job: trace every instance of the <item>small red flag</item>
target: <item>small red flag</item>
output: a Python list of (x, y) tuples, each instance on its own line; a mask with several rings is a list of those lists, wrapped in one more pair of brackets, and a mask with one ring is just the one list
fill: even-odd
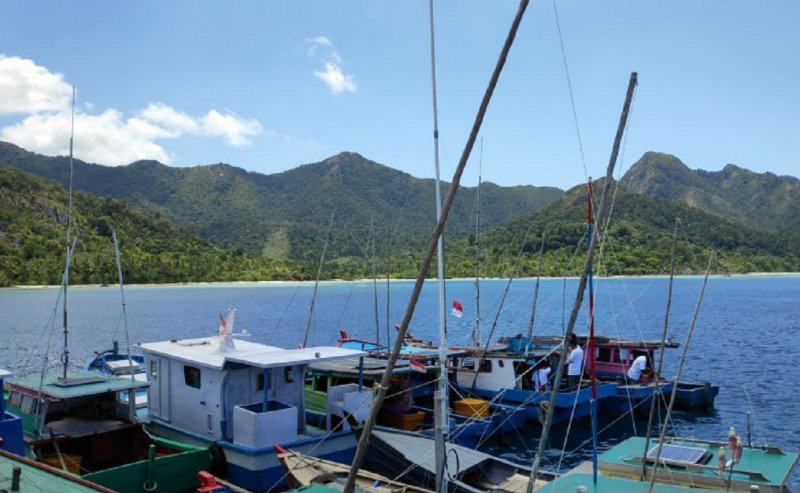
[(418, 372), (423, 373), (427, 373), (427, 369), (423, 363), (417, 360), (411, 359), (410, 361), (410, 365), (412, 369)]
[(458, 301), (454, 299), (452, 306), (452, 315), (460, 319), (463, 315), (463, 308), (462, 304)]

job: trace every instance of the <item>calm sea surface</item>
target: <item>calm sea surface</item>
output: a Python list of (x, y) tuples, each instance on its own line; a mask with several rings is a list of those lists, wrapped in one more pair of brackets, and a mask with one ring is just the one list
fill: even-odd
[[(715, 412), (701, 415), (674, 415), (674, 431), (680, 435), (724, 440), (730, 425), (745, 435), (745, 414), (751, 411), (753, 442), (773, 444), (792, 451), (800, 451), (800, 423), (795, 406), (800, 375), (800, 276), (768, 276), (760, 277), (710, 277), (681, 380), (710, 381), (721, 386)], [(254, 341), (290, 348), (303, 341), (314, 284), (307, 283), (126, 287), (128, 328), (133, 342), (212, 335), (217, 329), (219, 316), (232, 306), (237, 309), (236, 332), (246, 328)], [(0, 366), (21, 372), (39, 369), (49, 337), (53, 362), (58, 360), (62, 339), (59, 312), (52, 323), (57, 289), (1, 289), (0, 294)], [(643, 339), (659, 338), (666, 298), (667, 278), (613, 278), (595, 280), (597, 334)], [(374, 339), (376, 330), (372, 282), (320, 283), (308, 345), (334, 345), (339, 327), (356, 336)], [(112, 287), (101, 288), (75, 287), (69, 293), (71, 362), (80, 366), (94, 351), (109, 348), (115, 336), (124, 345), (119, 289)], [(561, 334), (564, 314), (562, 299), (571, 307), (577, 281), (543, 280), (538, 304), (535, 333)], [(564, 470), (591, 456), (588, 425), (581, 423), (568, 430), (560, 427), (551, 438), (546, 466)], [(512, 283), (492, 338), (527, 331), (534, 281), (517, 279)], [(700, 288), (701, 278), (676, 278), (669, 335), (682, 344)], [(465, 306), (462, 320), (448, 315), (450, 344), (466, 343), (474, 323), (475, 289), (473, 281), (450, 281), (447, 285), (448, 306), (455, 298)], [(507, 458), (530, 461), (537, 446), (539, 428), (531, 428), (486, 445), (488, 449)], [(435, 283), (427, 282), (409, 329), (416, 337), (437, 340)], [(493, 325), (506, 280), (487, 280), (480, 283), (484, 341)], [(601, 424), (601, 447), (605, 449), (632, 434), (644, 435), (646, 423), (626, 417), (614, 422), (606, 418)], [(392, 281), (389, 308), (392, 339), (407, 302), (412, 282)], [(382, 339), (386, 338), (386, 282), (378, 283), (378, 325)], [(667, 354), (665, 375), (672, 375), (682, 350), (674, 349)], [(586, 319), (582, 311), (575, 332), (586, 333)], [(800, 472), (793, 473), (790, 483), (800, 487)]]

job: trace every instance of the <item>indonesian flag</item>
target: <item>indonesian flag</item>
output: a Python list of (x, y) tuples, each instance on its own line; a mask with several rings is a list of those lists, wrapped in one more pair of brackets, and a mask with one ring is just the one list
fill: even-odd
[(427, 373), (427, 369), (423, 363), (417, 360), (411, 359), (410, 362), (411, 369), (421, 373)]
[(232, 338), (233, 333), (235, 314), (235, 309), (230, 309), (226, 317), (220, 316), (220, 324), (218, 333), (220, 340), (220, 352), (228, 352), (236, 349), (234, 343), (233, 336)]
[(463, 307), (461, 303), (457, 300), (454, 300), (452, 306), (452, 315), (458, 318), (462, 318), (463, 314)]

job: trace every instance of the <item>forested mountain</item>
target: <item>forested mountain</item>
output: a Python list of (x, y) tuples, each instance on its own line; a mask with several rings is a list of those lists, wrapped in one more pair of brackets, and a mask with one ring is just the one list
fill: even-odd
[(756, 173), (729, 163), (721, 171), (713, 172), (691, 169), (676, 157), (666, 153), (648, 152), (630, 168), (621, 181), (630, 191), (655, 197), (674, 200), (724, 218), (743, 223), (753, 228), (768, 230), (789, 230), (800, 233), (800, 179), (787, 176), (778, 176), (772, 173)]
[[(434, 182), (430, 179), (421, 179), (366, 159), (356, 153), (342, 153), (317, 163), (304, 165), (282, 173), (266, 175), (223, 164), (181, 168), (169, 167), (154, 161), (140, 161), (127, 166), (109, 167), (75, 161), (74, 188), (98, 195), (120, 198), (139, 209), (163, 214), (179, 226), (192, 229), (201, 237), (217, 245), (252, 255), (309, 262), (317, 258), (331, 210), (337, 210), (330, 257), (363, 256), (372, 223), (378, 251), (385, 252), (389, 238), (394, 249), (422, 248), (434, 223)], [(556, 200), (564, 192), (557, 188), (525, 186), (504, 187), (485, 182), (481, 188), (482, 199), (481, 221), (487, 229), (499, 226)], [(47, 157), (31, 153), (11, 144), (0, 142), (0, 162), (64, 184), (68, 183), (68, 158)], [(447, 234), (453, 238), (466, 237), (473, 228), (475, 188), (464, 187), (460, 191), (448, 221)]]
[[(134, 209), (119, 199), (97, 197), (84, 192), (76, 192), (73, 198), (73, 233), (78, 235), (78, 244), (72, 264), (70, 278), (72, 283), (114, 283), (117, 279), (115, 259), (111, 234), (116, 230), (122, 249), (122, 259), (126, 282), (165, 282), (288, 279), (301, 277), (297, 266), (284, 262), (275, 262), (232, 254), (172, 225), (166, 218), (158, 214), (146, 214)], [(64, 268), (68, 193), (59, 185), (9, 167), (0, 166), (0, 287), (15, 284), (59, 284)]]
[[(73, 282), (115, 282), (110, 230), (116, 229), (121, 239), (128, 282), (165, 282), (281, 279), (312, 279), (316, 273), (331, 210), (337, 213), (322, 277), (348, 279), (370, 277), (373, 271), (398, 277), (415, 277), (433, 221), (433, 180), (419, 179), (351, 153), (344, 153), (275, 175), (265, 175), (222, 164), (175, 169), (150, 160), (114, 168), (75, 161), (75, 189), (92, 191), (76, 193), (75, 216), (82, 236), (72, 275)], [(667, 272), (674, 219), (680, 217), (677, 269), (682, 273), (701, 272), (712, 248), (718, 250), (717, 272), (800, 271), (800, 239), (798, 179), (750, 172), (730, 165), (720, 172), (693, 171), (671, 155), (647, 152), (623, 178), (615, 192), (613, 213), (595, 272), (605, 275), (662, 273)], [(540, 236), (545, 233), (544, 275), (577, 274), (585, 247), (585, 184), (564, 192), (551, 187), (502, 187), (486, 183), (482, 185), (481, 276), (534, 275)], [(58, 283), (63, 269), (66, 193), (62, 186), (2, 165), (10, 165), (62, 183), (68, 180), (68, 159), (41, 156), (0, 141), (0, 285)], [(475, 188), (461, 188), (446, 229), (447, 277), (466, 277), (475, 275), (474, 210)]]
[[(605, 275), (668, 273), (674, 218), (680, 218), (676, 264), (679, 273), (703, 272), (712, 248), (719, 252), (715, 271), (731, 273), (783, 271), (800, 271), (800, 237), (797, 233), (760, 231), (720, 217), (683, 203), (630, 192), (622, 184), (616, 189), (611, 220), (602, 247), (602, 257), (596, 266), (596, 272)], [(581, 253), (586, 249), (586, 185), (581, 185), (566, 192), (561, 199), (534, 213), (487, 233), (484, 239), (484, 261), (487, 272), (509, 271), (526, 235), (527, 239), (520, 265), (520, 273), (530, 275), (535, 273), (540, 236), (544, 230), (545, 236), (544, 274), (558, 276), (567, 273), (578, 273), (583, 266)], [(595, 196), (598, 201), (602, 188), (602, 180), (594, 183)]]

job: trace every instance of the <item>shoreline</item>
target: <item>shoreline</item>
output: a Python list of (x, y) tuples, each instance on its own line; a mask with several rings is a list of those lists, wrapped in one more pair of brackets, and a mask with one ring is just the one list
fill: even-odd
[[(217, 282), (205, 281), (173, 283), (141, 283), (125, 284), (125, 287), (197, 287), (210, 286), (214, 287), (269, 286), (308, 284), (314, 284), (313, 280), (302, 281), (290, 280), (266, 280), (264, 281), (221, 281)], [(718, 274), (708, 276), (712, 278), (750, 278), (787, 277), (800, 276), (800, 272), (756, 272), (741, 274)], [(644, 275), (620, 275), (599, 277), (595, 276), (595, 280), (658, 279), (669, 279), (669, 274), (646, 274)], [(59, 288), (59, 285), (13, 285), (15, 286), (0, 287), (0, 291), (13, 289), (26, 290), (51, 289)], [(349, 280), (339, 279), (321, 280), (319, 284), (335, 284), (373, 282), (371, 278)], [(69, 288), (116, 288), (118, 284), (71, 284)], [(507, 281), (508, 277), (483, 277), (480, 281)], [(458, 277), (456, 278), (447, 278), (447, 281), (474, 281), (473, 277)], [(392, 278), (389, 282), (415, 282), (413, 278)], [(687, 275), (675, 275), (676, 278), (700, 278), (704, 274), (689, 274)], [(543, 276), (542, 281), (562, 280), (566, 277), (549, 277)], [(513, 280), (526, 281), (534, 280), (535, 277), (520, 277)], [(578, 279), (578, 276), (567, 276), (566, 279), (573, 280)], [(384, 277), (380, 282), (386, 282)]]

